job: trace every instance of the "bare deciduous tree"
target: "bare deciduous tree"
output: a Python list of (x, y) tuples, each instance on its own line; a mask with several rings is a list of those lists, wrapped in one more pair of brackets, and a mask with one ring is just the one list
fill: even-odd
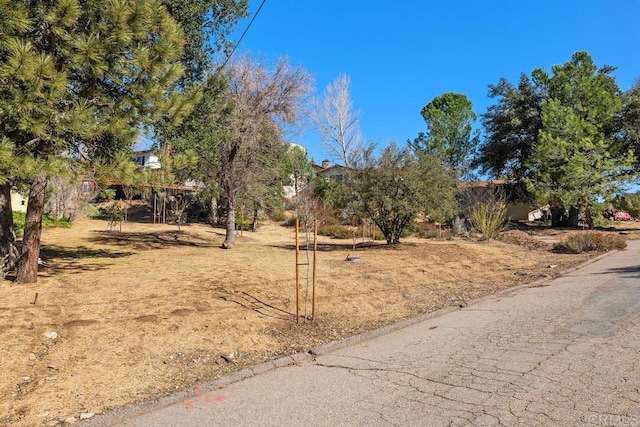
[(354, 166), (358, 154), (362, 152), (363, 145), (359, 125), (360, 112), (354, 109), (350, 94), (351, 81), (348, 75), (342, 74), (337, 77), (335, 81), (328, 85), (321, 100), (317, 104), (315, 111), (312, 115), (312, 119), (327, 151), (333, 156), (342, 161), (347, 168)]
[(228, 84), (228, 88), (224, 96), (233, 109), (226, 124), (226, 134), (218, 146), (219, 164), (219, 182), (223, 198), (226, 204), (226, 237), (222, 247), (232, 249), (235, 245), (235, 216), (238, 195), (250, 189), (272, 165), (268, 164), (271, 158), (268, 154), (282, 144), (282, 124), (295, 123), (303, 106), (303, 101), (311, 87), (311, 76), (300, 68), (293, 67), (284, 59), (280, 59), (274, 67), (270, 68), (261, 63), (255, 61), (248, 56), (244, 56), (227, 67), (225, 72)]
[(50, 178), (49, 184), (50, 194), (45, 209), (46, 213), (55, 218), (73, 221), (83, 205), (87, 203), (97, 195), (97, 191), (84, 191), (76, 176), (71, 178), (58, 175)]
[(321, 207), (321, 203), (319, 199), (308, 192), (306, 193), (296, 195), (292, 202), (292, 206), (295, 212), (296, 218), (299, 220), (301, 228), (306, 231), (312, 230), (313, 225), (313, 221), (318, 218)]

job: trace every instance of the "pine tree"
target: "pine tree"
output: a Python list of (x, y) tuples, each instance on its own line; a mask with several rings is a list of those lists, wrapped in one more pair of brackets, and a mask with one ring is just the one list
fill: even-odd
[(569, 209), (569, 226), (578, 226), (578, 213), (584, 211), (589, 228), (593, 227), (591, 209), (598, 200), (610, 199), (630, 176), (635, 158), (631, 152), (624, 149), (617, 137), (617, 118), (621, 108), (621, 92), (610, 73), (614, 70), (610, 67), (597, 68), (590, 56), (585, 52), (576, 52), (568, 63), (552, 67), (553, 74), (548, 80), (550, 97), (542, 102), (542, 127), (539, 132), (538, 140), (527, 163), (530, 172), (525, 181), (540, 203), (549, 203), (553, 212)]
[(194, 92), (190, 90), (179, 92), (174, 88), (184, 69), (180, 62), (184, 38), (181, 30), (159, 0), (84, 0), (30, 1), (0, 0), (0, 93), (0, 137), (11, 149), (12, 163), (1, 170), (4, 184), (0, 184), (0, 238), (0, 254), (16, 261), (8, 218), (11, 214), (10, 202), (3, 196), (9, 193), (13, 182), (27, 178), (31, 183), (23, 244), (19, 260), (17, 282), (36, 282), (42, 217), (48, 176), (55, 170), (60, 158), (74, 154), (90, 159), (102, 156), (111, 157), (134, 142), (140, 126), (164, 116), (178, 117), (188, 109)]

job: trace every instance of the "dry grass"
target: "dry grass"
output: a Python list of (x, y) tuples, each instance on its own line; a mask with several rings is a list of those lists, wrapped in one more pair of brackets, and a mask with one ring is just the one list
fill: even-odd
[[(420, 313), (436, 310), (537, 278), (559, 274), (562, 269), (585, 260), (589, 255), (554, 254), (542, 246), (523, 246), (506, 242), (428, 241), (406, 238), (404, 244), (390, 248), (380, 242), (358, 245), (359, 263), (343, 261), (352, 249), (352, 240), (321, 239), (318, 253), (317, 310), (316, 321), (298, 326), (293, 323), (295, 278), (294, 235), (292, 229), (269, 224), (256, 233), (243, 233), (234, 251), (218, 249), (223, 239), (222, 230), (202, 225), (187, 226), (175, 241), (176, 226), (124, 223), (121, 232), (106, 232), (106, 221), (80, 219), (72, 229), (45, 229), (42, 256), (47, 263), (37, 284), (17, 286), (6, 280), (0, 286), (0, 323), (3, 339), (0, 349), (0, 425), (24, 426), (55, 425), (61, 419), (84, 412), (98, 413), (123, 404), (150, 398), (278, 355), (294, 352)], [(44, 334), (50, 331), (58, 332), (58, 338), (50, 341)]]

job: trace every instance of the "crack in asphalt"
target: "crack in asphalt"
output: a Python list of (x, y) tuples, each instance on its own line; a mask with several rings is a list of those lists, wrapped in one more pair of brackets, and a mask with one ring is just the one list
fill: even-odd
[[(227, 420), (233, 420), (238, 412), (250, 407), (255, 414), (284, 415), (283, 425), (307, 425), (442, 426), (507, 426), (588, 425), (611, 426), (640, 425), (640, 280), (618, 282), (616, 274), (596, 274), (592, 272), (620, 269), (621, 264), (636, 266), (640, 242), (629, 243), (634, 249), (612, 263), (596, 265), (549, 283), (548, 287), (523, 289), (490, 301), (477, 301), (470, 308), (427, 319), (379, 337), (324, 352), (314, 352), (314, 357), (275, 372), (277, 382), (268, 374), (256, 377), (249, 387), (228, 388), (232, 397), (210, 411), (217, 417), (228, 414)], [(265, 425), (273, 425), (274, 418), (255, 418)]]
[[(586, 404), (576, 399), (576, 394), (582, 391), (597, 396), (615, 394), (626, 397), (627, 402), (640, 403), (639, 375), (635, 373), (640, 363), (637, 359), (629, 360), (630, 371), (621, 376), (619, 368), (595, 363), (602, 354), (592, 340), (585, 340), (585, 335), (567, 334), (547, 341), (543, 336), (556, 328), (533, 328), (534, 333), (515, 342), (504, 335), (490, 334), (484, 345), (471, 345), (466, 352), (438, 356), (426, 355), (410, 357), (400, 351), (384, 361), (363, 357), (336, 355), (330, 357), (342, 359), (342, 363), (328, 363), (317, 359), (312, 362), (316, 366), (329, 369), (341, 369), (372, 382), (373, 386), (392, 398), (391, 404), (381, 406), (379, 402), (367, 402), (392, 411), (402, 410), (401, 402), (421, 406), (423, 412), (434, 410), (447, 410), (450, 425), (504, 425), (502, 419), (506, 417), (516, 424), (525, 423), (531, 425), (559, 425), (567, 413), (572, 413), (576, 419), (585, 420), (594, 414), (603, 415), (603, 407), (599, 404)], [(618, 347), (618, 353), (636, 354), (638, 347), (634, 342)], [(601, 380), (612, 376), (620, 379), (618, 387), (604, 387)], [(376, 411), (387, 425), (397, 425), (382, 411)], [(637, 322), (624, 324), (624, 330), (631, 331)], [(449, 366), (447, 370), (437, 370), (443, 366)], [(572, 381), (564, 381), (567, 375)], [(543, 348), (537, 346), (544, 342)], [(628, 416), (635, 416), (627, 411)]]

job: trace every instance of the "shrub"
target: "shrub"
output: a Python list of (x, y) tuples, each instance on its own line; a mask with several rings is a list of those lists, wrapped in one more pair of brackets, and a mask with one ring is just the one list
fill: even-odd
[(478, 203), (471, 207), (469, 214), (469, 218), (473, 227), (482, 234), (484, 239), (489, 240), (493, 239), (498, 232), (502, 229), (507, 221), (506, 211), (506, 204), (502, 203)]
[(456, 216), (451, 223), (451, 231), (450, 229), (451, 236), (456, 236), (463, 235), (468, 236), (471, 226), (468, 219), (466, 219), (460, 216)]
[(284, 210), (285, 209), (274, 209), (274, 210), (268, 213), (270, 219), (277, 222), (284, 222), (288, 220), (288, 219)]
[(125, 217), (127, 211), (127, 207), (125, 202), (120, 201), (113, 201), (103, 207), (104, 208), (108, 222), (108, 229), (111, 231), (115, 231), (117, 225), (121, 230), (121, 224)]
[[(355, 237), (358, 242), (362, 241), (363, 235), (362, 227), (356, 227), (338, 224), (326, 224), (324, 223), (319, 225), (318, 230), (319, 235), (341, 239), (353, 239), (355, 232)], [(374, 225), (367, 232), (365, 238), (367, 239), (373, 239), (378, 241), (385, 240), (384, 235), (378, 227)]]
[(451, 229), (446, 227), (439, 227), (435, 223), (431, 222), (415, 222), (410, 229), (410, 230), (414, 236), (424, 239), (433, 239), (446, 238), (452, 234)]
[(87, 205), (82, 209), (83, 213), (86, 217), (90, 219), (101, 220), (109, 220), (113, 217), (114, 202), (108, 202), (106, 203), (102, 203), (98, 205), (92, 204)]
[(569, 235), (566, 239), (561, 242), (554, 244), (553, 249), (555, 252), (575, 254), (597, 251), (604, 252), (615, 249), (620, 250), (626, 248), (627, 244), (625, 239), (618, 235), (600, 232), (583, 232)]
[(354, 235), (354, 231), (353, 227), (346, 226), (334, 224), (323, 224), (318, 227), (318, 234), (324, 236), (332, 237), (340, 239), (351, 239)]
[(26, 214), (23, 212), (19, 212), (13, 211), (13, 216), (14, 228), (16, 235), (22, 235), (24, 231), (25, 220)]
[[(65, 228), (71, 228), (71, 221), (64, 219), (57, 219), (44, 215), (42, 220), (42, 224), (43, 228), (52, 228), (56, 227)], [(24, 212), (20, 212), (14, 211), (13, 214), (14, 228), (16, 235), (22, 235), (24, 232), (25, 219), (26, 215)]]
[(384, 235), (380, 229), (376, 226), (374, 225), (371, 230), (372, 235), (368, 237), (370, 237), (375, 240), (383, 240), (385, 239)]
[(44, 215), (42, 220), (42, 224), (43, 228), (71, 228), (71, 221), (67, 219), (63, 218), (54, 218), (47, 216), (49, 215)]
[(102, 219), (103, 212), (101, 210), (97, 205), (93, 204), (86, 204), (82, 209), (82, 211), (85, 217), (91, 219)]

